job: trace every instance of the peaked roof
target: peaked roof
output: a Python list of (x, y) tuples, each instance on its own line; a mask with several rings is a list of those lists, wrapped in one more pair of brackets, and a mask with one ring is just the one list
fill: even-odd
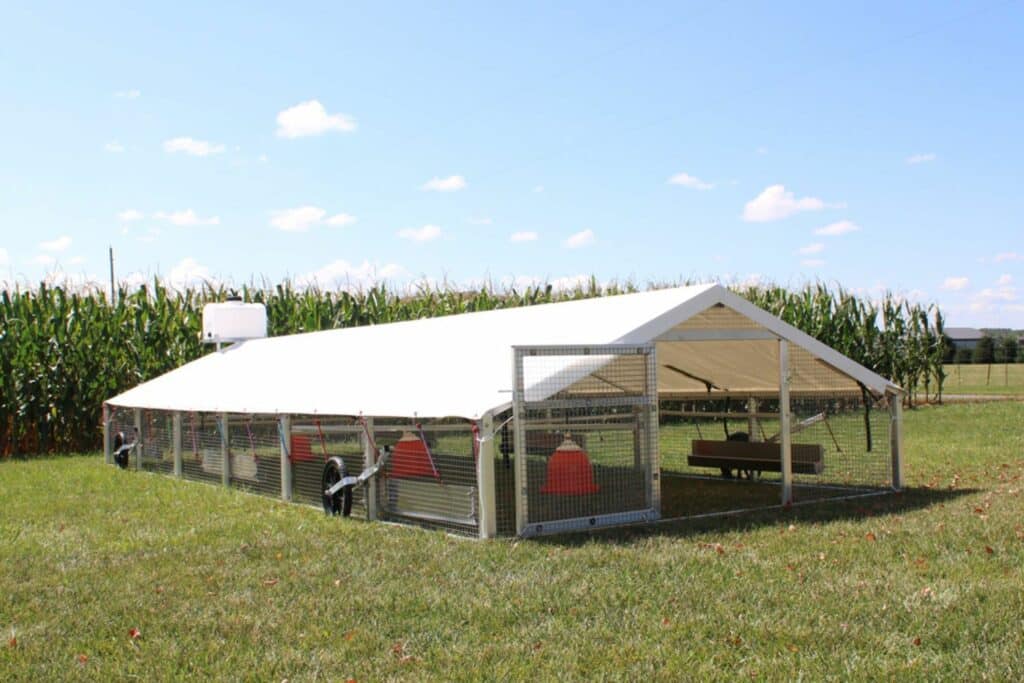
[[(657, 341), (667, 352), (688, 342), (674, 342), (665, 336), (718, 303), (748, 319), (750, 325), (791, 342), (845, 377), (878, 393), (898, 391), (899, 387), (719, 285), (710, 284), (377, 325), (250, 340), (207, 355), (108, 400), (110, 405), (169, 410), (250, 413), (448, 417), (474, 418), (509, 405), (512, 398), (513, 346), (549, 345), (643, 344)], [(777, 365), (759, 374), (754, 364), (767, 365), (771, 359), (764, 353), (749, 355), (747, 371), (739, 372), (740, 360), (720, 358), (716, 367), (737, 377), (733, 385), (751, 391), (768, 391), (777, 387)], [(740, 345), (772, 344), (764, 341), (731, 341), (733, 355)]]

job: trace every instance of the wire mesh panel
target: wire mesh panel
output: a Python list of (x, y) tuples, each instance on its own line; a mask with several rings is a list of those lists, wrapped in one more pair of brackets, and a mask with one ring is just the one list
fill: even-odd
[(515, 347), (515, 387), (513, 401), (515, 417), (515, 462), (518, 533), (530, 535), (655, 519), (658, 515), (659, 499), (656, 380), (653, 346)]
[(417, 422), (374, 419), (374, 438), (378, 448), (389, 447), (392, 454), (382, 470), (377, 487), (380, 516), (384, 519), (411, 522), (460, 534), (477, 535), (479, 526), (477, 472), (476, 460), (478, 453), (471, 425), (463, 420), (436, 420)]
[(173, 473), (174, 444), (173, 427), (173, 413), (169, 411), (143, 410), (141, 417), (141, 469), (164, 474)]
[(222, 448), (220, 422), (221, 417), (217, 414), (200, 412), (182, 413), (182, 475), (184, 479), (222, 484)]
[(229, 470), (231, 486), (259, 494), (277, 497), (281, 496), (280, 441), (277, 418), (270, 416), (247, 415), (229, 415), (228, 420), (228, 430), (230, 466)]
[[(324, 416), (295, 416), (292, 421), (289, 448), (293, 484), (292, 495), (294, 501), (319, 506), (323, 504), (323, 490), (322, 481), (324, 465), (330, 457), (340, 457), (344, 463), (348, 474), (357, 476), (364, 468), (364, 449), (361, 437), (363, 430), (357, 420), (351, 418)], [(353, 489), (353, 515), (366, 516), (365, 487), (360, 486)]]
[(821, 448), (824, 467), (818, 472), (794, 473), (794, 483), (802, 486), (794, 491), (797, 499), (821, 498), (858, 489), (866, 490), (891, 488), (892, 480), (889, 397), (874, 395), (864, 386), (853, 390), (836, 380), (831, 368), (805, 352), (793, 355), (792, 363), (797, 371), (813, 379), (820, 391), (795, 393), (791, 401), (793, 420), (793, 444), (813, 444)]
[(515, 429), (512, 418), (512, 411), (509, 410), (495, 416), (494, 420), (497, 430), (493, 437), (495, 442), (494, 459), (496, 532), (498, 536), (514, 536), (516, 532), (516, 507), (514, 459), (515, 455), (514, 440)]
[(667, 519), (748, 509), (780, 504), (781, 496), (781, 451), (778, 445), (778, 400), (769, 405), (761, 399), (738, 396), (725, 396), (700, 400), (684, 399), (662, 399), (659, 412), (659, 436), (663, 477), (661, 484), (662, 517)]
[(134, 409), (114, 406), (110, 406), (108, 415), (111, 446), (113, 448), (114, 439), (116, 435), (121, 434), (125, 443), (132, 443), (135, 439), (135, 413)]
[[(660, 439), (665, 477), (662, 482), (662, 517), (676, 517), (739, 510), (778, 504), (781, 500), (782, 466), (779, 393), (750, 395), (716, 390), (709, 384), (706, 396), (662, 396), (659, 413)], [(788, 372), (791, 380), (789, 434), (791, 445), (792, 501), (803, 502), (883, 490), (892, 486), (890, 419), (888, 399), (876, 395), (802, 348), (791, 348)]]

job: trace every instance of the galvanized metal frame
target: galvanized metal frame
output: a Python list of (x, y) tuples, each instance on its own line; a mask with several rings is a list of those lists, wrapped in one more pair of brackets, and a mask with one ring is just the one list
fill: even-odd
[[(364, 468), (369, 468), (376, 464), (377, 454), (372, 440), (369, 435), (373, 434), (374, 425), (373, 417), (364, 418), (365, 426), (361, 426), (361, 434), (360, 438), (364, 449)], [(365, 498), (367, 519), (373, 521), (379, 518), (377, 482), (376, 477), (371, 477), (366, 483), (366, 494)]]
[(108, 404), (104, 403), (102, 408), (103, 444), (105, 463), (109, 465), (113, 463), (111, 423), (112, 419), (112, 412)]
[[(512, 404), (515, 435), (515, 467), (516, 533), (521, 536), (529, 536), (652, 521), (660, 518), (660, 467), (657, 432), (658, 426), (657, 413), (658, 409), (656, 349), (654, 342), (639, 344), (561, 345), (513, 346), (513, 397)], [(648, 509), (543, 522), (530, 524), (528, 514), (526, 431), (525, 411), (527, 406), (534, 409), (586, 407), (617, 407), (632, 405), (638, 408), (638, 420), (646, 420), (646, 434), (649, 457), (645, 498)], [(644, 395), (612, 398), (525, 400), (523, 362), (526, 357), (548, 356), (626, 355), (646, 355)]]
[(220, 413), (218, 417), (220, 424), (221, 452), (221, 469), (222, 483), (225, 487), (229, 487), (231, 479), (229, 424), (229, 415), (226, 413)]
[(291, 426), (291, 419), (290, 415), (281, 415), (279, 418), (279, 436), (281, 443), (280, 449), (281, 487), (281, 494), (282, 500), (288, 502), (292, 501), (293, 495), (293, 475), (289, 450), (290, 446)]
[(182, 437), (182, 415), (180, 411), (174, 411), (172, 419), (173, 420), (172, 427), (173, 467), (173, 475), (177, 478), (182, 478), (183, 474)]
[(478, 423), (477, 450), (477, 472), (479, 499), (478, 521), (480, 538), (494, 538), (497, 534), (496, 490), (495, 481), (495, 449), (494, 420), (493, 413), (487, 411)]
[(144, 442), (144, 435), (142, 429), (142, 410), (138, 408), (134, 408), (134, 425), (136, 445), (134, 451), (134, 466), (136, 470), (142, 470), (142, 457)]
[(894, 392), (888, 395), (890, 406), (890, 444), (892, 475), (892, 488), (897, 491), (902, 490), (905, 484), (904, 460), (903, 455), (903, 417), (902, 394)]
[(781, 471), (782, 477), (781, 504), (786, 505), (791, 505), (793, 500), (792, 446), (791, 428), (790, 378), (789, 355), (789, 343), (784, 339), (779, 339), (779, 415)]

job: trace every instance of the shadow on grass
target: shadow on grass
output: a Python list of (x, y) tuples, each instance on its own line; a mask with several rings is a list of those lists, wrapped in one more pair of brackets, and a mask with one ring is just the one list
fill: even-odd
[(617, 527), (582, 533), (578, 532), (534, 538), (534, 542), (571, 547), (596, 541), (611, 544), (630, 544), (638, 540), (654, 537), (671, 537), (682, 538), (709, 533), (726, 533), (736, 531), (751, 531), (759, 528), (801, 522), (827, 523), (903, 514), (945, 503), (982, 491), (975, 488), (942, 490), (918, 487), (905, 489), (901, 492), (886, 492), (854, 498), (815, 501), (786, 508), (780, 506), (746, 512), (724, 512), (713, 516), (668, 520), (652, 524)]

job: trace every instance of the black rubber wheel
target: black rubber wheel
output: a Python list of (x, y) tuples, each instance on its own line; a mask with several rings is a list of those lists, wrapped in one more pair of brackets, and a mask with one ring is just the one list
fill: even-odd
[[(324, 493), (322, 497), (324, 510), (327, 515), (348, 517), (351, 513), (353, 495), (351, 486), (346, 486), (331, 495)], [(347, 476), (347, 470), (343, 460), (339, 457), (335, 456), (328, 459), (324, 466), (320, 490), (325, 491)]]
[(119, 432), (115, 434), (113, 443), (114, 459), (115, 463), (122, 469), (127, 469), (129, 458), (129, 450), (122, 451), (121, 449), (125, 444), (125, 436), (123, 432)]

